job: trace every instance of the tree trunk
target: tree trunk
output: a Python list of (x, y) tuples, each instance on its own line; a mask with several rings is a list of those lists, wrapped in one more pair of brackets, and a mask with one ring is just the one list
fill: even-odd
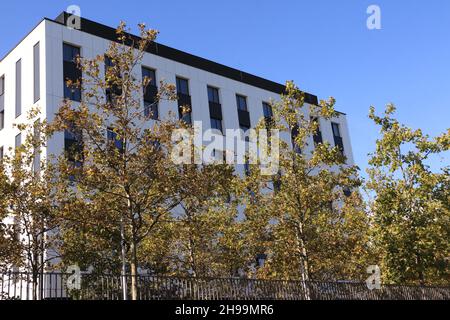
[(123, 300), (127, 300), (128, 298), (127, 282), (126, 275), (127, 271), (126, 266), (126, 247), (125, 232), (125, 228), (123, 216), (121, 218), (120, 232), (121, 234), (121, 251), (122, 267), (121, 274), (122, 286), (122, 290)]
[(309, 273), (308, 257), (307, 254), (306, 244), (304, 240), (303, 228), (303, 224), (299, 222), (296, 227), (297, 227), (296, 242), (297, 240), (297, 252), (299, 257), (300, 267), (300, 271), (303, 284), (305, 293), (305, 300), (311, 300), (309, 289), (309, 285), (308, 281), (310, 280)]
[[(38, 290), (38, 273), (33, 270), (32, 273), (32, 300), (37, 300), (38, 296), (37, 292)], [(22, 281), (21, 279), (20, 281)]]
[(134, 222), (133, 224), (132, 235), (132, 239), (130, 248), (131, 252), (131, 260), (130, 264), (131, 274), (131, 290), (132, 300), (138, 300), (138, 282), (137, 275), (138, 277), (137, 268), (137, 263), (138, 265), (137, 256), (137, 246), (134, 227)]
[(420, 253), (416, 253), (416, 261), (417, 265), (418, 275), (419, 282), (421, 286), (425, 286), (425, 281), (424, 274), (422, 270), (422, 262), (421, 258)]
[(195, 256), (194, 249), (195, 245), (193, 240), (191, 236), (188, 238), (190, 238), (188, 243), (189, 259), (189, 263), (191, 268), (192, 274), (193, 277), (197, 277), (197, 269)]
[(131, 255), (130, 259), (131, 283), (131, 296), (132, 300), (138, 300), (138, 280), (137, 278), (138, 274), (137, 269), (138, 265), (137, 254), (137, 232), (138, 232), (135, 220), (135, 212), (131, 200), (129, 188), (125, 188), (128, 194), (128, 210), (130, 215), (131, 223), (130, 228), (131, 226), (131, 237), (130, 250)]

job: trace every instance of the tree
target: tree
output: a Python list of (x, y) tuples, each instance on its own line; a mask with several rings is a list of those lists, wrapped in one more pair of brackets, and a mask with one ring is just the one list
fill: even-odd
[[(174, 222), (177, 226), (177, 238), (174, 242), (173, 258), (178, 266), (178, 272), (196, 277), (219, 276), (217, 268), (213, 267), (217, 264), (219, 238), (228, 217), (230, 212), (237, 212), (230, 208), (231, 203), (227, 203), (227, 199), (231, 199), (234, 169), (229, 165), (207, 164), (203, 165), (189, 164), (184, 166), (180, 173), (180, 177), (183, 181), (178, 191), (181, 201), (178, 209), (174, 213)], [(225, 206), (226, 210), (222, 210)]]
[[(181, 122), (170, 118), (152, 122), (144, 110), (141, 101), (142, 94), (151, 95), (155, 104), (161, 99), (175, 100), (174, 86), (161, 82), (158, 90), (150, 86), (151, 79), (147, 77), (141, 81), (140, 63), (147, 47), (153, 43), (157, 35), (156, 30), (146, 30), (144, 25), (139, 25), (141, 38), (137, 39), (125, 32), (126, 26), (123, 22), (117, 29), (117, 41), (111, 43), (105, 55), (98, 56), (93, 59), (76, 59), (82, 72), (82, 79), (75, 82), (67, 81), (70, 87), (82, 87), (83, 98), (81, 103), (74, 105), (69, 101), (64, 101), (58, 112), (52, 125), (54, 131), (64, 131), (75, 137), (78, 142), (63, 162), (68, 176), (73, 180), (76, 187), (68, 197), (84, 203), (83, 208), (88, 209), (85, 221), (99, 222), (98, 229), (106, 224), (105, 233), (121, 233), (122, 255), (127, 257), (131, 271), (131, 299), (137, 299), (138, 292), (137, 271), (139, 265), (138, 250), (140, 243), (154, 231), (160, 220), (179, 204), (180, 200), (176, 196), (179, 178), (178, 167), (170, 161), (171, 139), (172, 130), (184, 126)], [(105, 73), (100, 71), (105, 63)], [(124, 265), (121, 273), (127, 272)], [(69, 216), (74, 213), (66, 212)]]
[(28, 124), (21, 124), (17, 126), (21, 133), (21, 137), (26, 137), (21, 145), (9, 150), (9, 154), (5, 155), (1, 165), (2, 171), (0, 179), (0, 192), (2, 196), (0, 211), (0, 217), (10, 217), (11, 223), (3, 223), (0, 228), (3, 235), (3, 243), (9, 247), (2, 246), (0, 252), (10, 260), (8, 264), (32, 273), (32, 299), (38, 299), (38, 283), (43, 281), (39, 277), (46, 267), (51, 267), (51, 263), (59, 257), (55, 235), (59, 222), (56, 206), (59, 200), (59, 187), (57, 187), (56, 170), (54, 165), (46, 157), (41, 157), (42, 149), (46, 146), (47, 138), (47, 127), (45, 121), (40, 121), (37, 110), (32, 110), (28, 116)]
[[(278, 103), (272, 103), (274, 116), (268, 123), (275, 128), (292, 136), (292, 146), (284, 139), (280, 144), (280, 171), (277, 176), (265, 178), (251, 175), (249, 179), (253, 179), (249, 202), (253, 212), (264, 212), (266, 224), (264, 229), (264, 221), (260, 223), (258, 238), (264, 230), (268, 231), (269, 236), (263, 238), (262, 246), (266, 246), (268, 259), (264, 268), (260, 271), (265, 277), (308, 280), (331, 279), (336, 276), (349, 278), (356, 273), (349, 267), (344, 265), (341, 259), (345, 257), (348, 263), (357, 263), (352, 257), (358, 250), (364, 250), (367, 239), (365, 232), (368, 228), (368, 220), (360, 199), (357, 195), (360, 183), (357, 177), (357, 167), (346, 165), (344, 156), (339, 148), (332, 148), (327, 141), (317, 144), (311, 154), (307, 154), (308, 139), (316, 133), (318, 124), (316, 118), (330, 119), (338, 116), (333, 107), (335, 100), (321, 101), (320, 106), (305, 107), (303, 94), (291, 81), (286, 84), (286, 92)], [(353, 190), (353, 197), (344, 197), (348, 190)], [(346, 248), (346, 254), (342, 253), (342, 247)], [(358, 272), (365, 273), (365, 267)]]
[(376, 115), (373, 106), (370, 111), (370, 117), (380, 128), (381, 137), (376, 141), (376, 151), (371, 155), (367, 188), (374, 194), (370, 206), (375, 218), (374, 232), (375, 242), (381, 256), (381, 269), (384, 280), (393, 283), (432, 284), (447, 283), (448, 260), (450, 245), (448, 240), (450, 235), (449, 187), (449, 167), (433, 170), (428, 163), (430, 159), (448, 152), (450, 145), (450, 130), (434, 138), (424, 134), (420, 129), (414, 130), (400, 123), (393, 117), (397, 108), (389, 104), (383, 116)]

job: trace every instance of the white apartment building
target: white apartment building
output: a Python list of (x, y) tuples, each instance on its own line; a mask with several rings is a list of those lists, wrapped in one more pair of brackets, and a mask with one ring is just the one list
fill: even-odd
[[(25, 123), (29, 108), (36, 107), (40, 109), (42, 117), (50, 121), (64, 98), (79, 102), (82, 96), (81, 92), (66, 90), (65, 79), (69, 78), (74, 79), (80, 75), (72, 59), (78, 54), (85, 58), (92, 58), (105, 53), (111, 41), (116, 41), (115, 29), (81, 17), (78, 29), (66, 27), (70, 14), (63, 12), (54, 20), (45, 18), (0, 61), (0, 157), (10, 148), (19, 145), (24, 137), (20, 137), (18, 129), (13, 127), (13, 123)], [(191, 114), (185, 115), (187, 121), (201, 121), (204, 129), (215, 128), (221, 130), (225, 129), (252, 128), (262, 117), (270, 115), (271, 111), (268, 102), (272, 99), (277, 100), (284, 89), (283, 85), (259, 77), (155, 42), (147, 51), (142, 62), (142, 75), (155, 79), (152, 83), (154, 91), (160, 80), (176, 84), (180, 99), (176, 101), (160, 101), (156, 107), (152, 107), (153, 117), (162, 117), (170, 111), (178, 113), (178, 105), (191, 105)], [(347, 122), (345, 114), (340, 113), (338, 117), (329, 121), (319, 119), (320, 131), (316, 136), (311, 138), (310, 148), (314, 147), (314, 140), (324, 140), (341, 147), (347, 158), (348, 164), (354, 164)], [(60, 154), (70, 138), (61, 133), (52, 138), (43, 154)], [(318, 98), (306, 92), (305, 97), (306, 104), (318, 104)], [(144, 109), (153, 102), (151, 95), (142, 97), (142, 105)]]
[[(27, 122), (27, 112), (34, 107), (39, 108), (41, 118), (51, 122), (63, 99), (70, 99), (76, 103), (82, 99), (82, 92), (70, 90), (66, 85), (66, 78), (75, 79), (81, 76), (75, 65), (73, 58), (78, 55), (89, 59), (105, 54), (111, 41), (116, 39), (115, 29), (81, 17), (79, 29), (69, 28), (67, 24), (70, 14), (63, 12), (55, 20), (45, 18), (8, 53), (0, 61), (0, 157), (25, 139), (13, 125)], [(191, 113), (183, 116), (186, 121), (201, 121), (204, 130), (212, 128), (221, 130), (230, 129), (248, 129), (254, 127), (260, 119), (272, 115), (269, 103), (272, 99), (276, 101), (284, 90), (284, 85), (163, 45), (156, 43), (147, 50), (143, 59), (141, 69), (142, 75), (153, 79), (148, 95), (142, 94), (142, 109), (147, 112), (147, 106), (151, 106), (153, 118), (162, 118), (170, 112), (179, 113), (179, 105), (191, 105)], [(319, 118), (320, 130), (308, 144), (308, 148), (314, 148), (315, 142), (328, 141), (333, 145), (339, 146), (347, 158), (347, 164), (354, 164), (346, 116), (343, 112), (337, 117), (329, 121)], [(178, 102), (162, 100), (156, 106), (153, 102), (153, 95), (160, 80), (176, 84), (179, 97)], [(52, 154), (59, 155), (72, 142), (69, 134), (59, 133), (51, 138), (46, 149), (42, 151), (43, 156)], [(305, 100), (307, 104), (318, 104), (317, 96), (306, 93)], [(43, 285), (59, 292), (61, 285), (52, 284), (48, 278)], [(292, 139), (288, 134), (284, 139)]]

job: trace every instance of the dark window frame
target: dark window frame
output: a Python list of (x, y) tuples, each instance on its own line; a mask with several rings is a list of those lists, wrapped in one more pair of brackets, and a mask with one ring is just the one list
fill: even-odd
[(18, 133), (15, 137), (15, 149), (19, 148), (22, 144), (22, 140), (21, 133)]
[[(271, 104), (267, 102), (263, 101), (262, 103), (263, 109), (263, 113), (265, 118), (273, 118), (273, 110)], [(269, 110), (269, 112), (266, 111)]]
[[(141, 68), (141, 73), (142, 81), (144, 81), (145, 77), (149, 78), (150, 82), (148, 83), (147, 87), (143, 88), (144, 112), (144, 117), (154, 120), (159, 120), (159, 105), (158, 101), (156, 101), (155, 97), (158, 91), (156, 79), (156, 69), (152, 68), (142, 65)], [(150, 93), (152, 97), (148, 97), (148, 93)], [(153, 75), (149, 76), (146, 72), (147, 72)], [(152, 94), (155, 93), (155, 96)]]
[(153, 73), (153, 77), (147, 77), (151, 79), (149, 83), (149, 85), (157, 86), (156, 77), (156, 69), (148, 67), (143, 65), (141, 68), (141, 71), (142, 81), (146, 75), (144, 75), (144, 70), (149, 71), (151, 72), (149, 73)]
[[(67, 86), (67, 79), (74, 80), (74, 81), (78, 79), (71, 79), (69, 74), (69, 70), (73, 71), (78, 69), (80, 74), (79, 75), (79, 79), (81, 82), (82, 72), (78, 68), (76, 61), (76, 57), (79, 56), (81, 57), (81, 47), (67, 42), (63, 42), (63, 94), (64, 98), (72, 101), (81, 102), (82, 96), (81, 92), (81, 88), (72, 88)], [(66, 55), (70, 50), (70, 59), (66, 59)], [(68, 70), (66, 68), (66, 66), (71, 68)]]
[[(177, 93), (179, 94), (190, 95), (190, 88), (189, 79), (183, 77), (177, 76), (176, 77), (176, 85)], [(187, 91), (183, 92), (184, 87), (180, 84), (185, 83), (186, 85), (186, 90)]]
[(0, 96), (3, 96), (5, 92), (5, 75), (1, 75), (3, 76), (0, 76)]
[(335, 147), (338, 147), (342, 154), (343, 152), (344, 154), (344, 147), (343, 138), (342, 136), (340, 124), (335, 122), (331, 122), (332, 130), (332, 132), (334, 140)]
[[(334, 136), (340, 137), (342, 138), (340, 127), (340, 124), (335, 122), (331, 122), (332, 130)], [(335, 130), (335, 129), (337, 130), (337, 135)]]
[(0, 130), (3, 130), (4, 129), (5, 119), (5, 114), (4, 110), (0, 110)]
[[(189, 79), (180, 76), (176, 76), (176, 87), (178, 98), (178, 107), (179, 119), (183, 120), (184, 122), (188, 124), (192, 124), (192, 106), (190, 94), (190, 86)], [(183, 112), (182, 108), (181, 107), (184, 106), (189, 106), (190, 109), (189, 112)], [(187, 85), (185, 87), (181, 84), (183, 83)], [(185, 88), (187, 90), (182, 90)]]
[(313, 140), (316, 147), (319, 144), (323, 143), (323, 137), (321, 129), (320, 120), (318, 117), (313, 117), (312, 116), (311, 121), (317, 123), (317, 128), (313, 135)]
[(15, 94), (16, 98), (15, 105), (15, 118), (19, 117), (22, 113), (22, 60), (20, 57), (20, 59), (16, 61), (15, 70), (16, 83)]
[[(248, 113), (248, 108), (247, 97), (243, 95), (239, 94), (236, 94), (236, 101), (238, 110), (247, 111)], [(243, 101), (245, 106), (245, 108), (242, 108), (241, 103), (239, 102)]]
[(156, 101), (150, 102), (152, 101), (144, 101), (144, 116), (147, 118), (154, 120), (159, 120), (159, 105)]
[(37, 42), (33, 47), (33, 77), (34, 81), (33, 88), (33, 93), (34, 103), (35, 103), (40, 100), (40, 42)]
[[(74, 125), (71, 124), (69, 129), (64, 130), (64, 150), (68, 161), (72, 163), (77, 167), (81, 167), (83, 160), (83, 141), (82, 132), (76, 129)], [(80, 157), (77, 160), (77, 154)]]
[(208, 85), (207, 87), (208, 99), (209, 102), (220, 104), (220, 97), (219, 88)]
[(124, 142), (122, 139), (118, 139), (117, 136), (118, 134), (115, 132), (113, 127), (107, 127), (107, 142), (110, 143), (114, 143), (114, 146), (118, 149), (120, 153), (123, 153), (125, 151), (124, 148)]

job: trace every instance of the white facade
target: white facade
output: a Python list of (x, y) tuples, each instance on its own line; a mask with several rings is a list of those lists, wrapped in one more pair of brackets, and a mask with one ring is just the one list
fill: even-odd
[[(63, 43), (71, 44), (80, 48), (82, 57), (89, 58), (104, 54), (109, 46), (110, 40), (83, 30), (70, 29), (61, 23), (53, 20), (44, 19), (11, 51), (0, 62), (0, 77), (4, 76), (5, 82), (3, 98), (4, 102), (4, 128), (0, 130), (0, 146), (5, 154), (9, 148), (14, 146), (18, 129), (13, 128), (13, 124), (26, 122), (27, 113), (33, 105), (41, 110), (41, 116), (50, 122), (58, 109), (64, 96), (63, 55)], [(192, 120), (203, 122), (203, 129), (210, 129), (210, 118), (207, 86), (218, 87), (223, 119), (222, 125), (224, 129), (231, 128), (238, 129), (239, 125), (236, 94), (242, 95), (246, 97), (252, 127), (263, 117), (263, 107), (261, 103), (279, 99), (279, 94), (264, 88), (260, 85), (254, 85), (230, 78), (211, 71), (194, 67), (190, 62), (185, 63), (152, 53), (146, 53), (141, 64), (156, 71), (156, 82), (163, 80), (168, 83), (176, 83), (176, 77), (188, 79), (192, 106)], [(331, 120), (339, 125), (345, 153), (348, 164), (353, 164), (353, 157), (346, 117), (343, 113), (338, 118)], [(33, 47), (39, 42), (40, 48), (40, 99), (34, 103), (34, 80)], [(21, 93), (22, 111), (20, 116), (16, 117), (16, 62), (21, 58), (21, 76), (22, 88)], [(43, 154), (58, 154), (64, 150), (64, 138), (62, 132), (53, 137)], [(328, 141), (334, 146), (334, 141), (331, 122), (320, 119), (320, 128), (324, 142)], [(160, 117), (164, 117), (170, 111), (176, 114), (178, 109), (177, 101), (160, 101), (159, 106)], [(311, 137), (309, 148), (313, 148), (314, 144)], [(308, 149), (303, 151), (308, 154)], [(0, 103), (0, 113), (2, 108)]]

